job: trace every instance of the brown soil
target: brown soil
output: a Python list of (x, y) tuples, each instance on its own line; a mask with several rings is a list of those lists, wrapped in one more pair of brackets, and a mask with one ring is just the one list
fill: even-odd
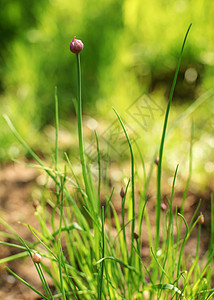
[[(22, 238), (32, 242), (32, 235), (28, 228), (19, 222), (26, 222), (33, 226), (38, 228), (37, 218), (34, 215), (35, 210), (33, 206), (33, 201), (31, 195), (32, 189), (35, 187), (39, 174), (38, 170), (14, 163), (3, 167), (0, 171), (0, 206), (1, 218), (14, 228)], [(201, 258), (208, 249), (210, 238), (210, 191), (203, 195), (196, 195), (193, 193), (188, 193), (184, 216), (189, 222), (197, 205), (199, 201), (202, 197), (203, 201), (200, 209), (205, 217), (205, 222), (202, 227), (200, 251)], [(11, 300), (15, 299), (17, 300), (40, 299), (37, 295), (5, 270), (4, 265), (0, 265), (0, 299)], [(42, 292), (41, 284), (34, 266), (30, 258), (17, 260), (7, 263), (7, 266), (24, 279)], [(194, 256), (196, 247), (197, 231), (195, 230), (192, 234), (190, 239), (185, 249), (186, 253)], [(150, 219), (152, 224), (155, 224), (155, 195), (152, 194), (147, 206)], [(16, 248), (0, 245), (0, 258), (2, 258), (13, 255), (19, 252)], [(142, 257), (146, 258), (149, 254), (148, 244), (145, 231), (143, 233), (144, 237)], [(175, 193), (174, 206), (180, 207), (182, 197), (182, 193)], [(115, 202), (115, 207), (118, 212), (120, 211), (120, 204)], [(0, 231), (8, 232), (2, 224), (0, 224)], [(1, 236), (1, 240), (11, 242), (12, 240)], [(162, 199), (166, 199), (166, 194)]]
[[(1, 218), (5, 221), (24, 239), (32, 241), (32, 235), (29, 230), (19, 222), (24, 222), (29, 223), (33, 226), (37, 226), (37, 221), (34, 215), (34, 209), (31, 198), (31, 191), (37, 176), (38, 175), (36, 170), (16, 164), (10, 164), (0, 170), (0, 204)], [(15, 278), (6, 271), (3, 265), (0, 266), (0, 299), (11, 300), (15, 299), (20, 300), (35, 299), (39, 299), (36, 294)], [(24, 260), (19, 259), (6, 264), (9, 268), (37, 288), (40, 288), (41, 286), (35, 267), (30, 259)], [(2, 258), (13, 255), (19, 252), (16, 248), (0, 245), (0, 258)], [(0, 225), (0, 230), (9, 232), (1, 223)], [(10, 238), (1, 238), (1, 240), (11, 242)]]

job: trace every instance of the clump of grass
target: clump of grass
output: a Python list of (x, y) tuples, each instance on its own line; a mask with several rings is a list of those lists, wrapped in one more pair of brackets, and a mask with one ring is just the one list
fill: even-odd
[[(211, 221), (211, 231), (212, 237), (205, 264), (199, 264), (199, 252), (202, 221), (203, 215), (196, 217), (200, 206), (200, 202), (188, 225), (184, 215), (184, 208), (188, 183), (184, 193), (181, 213), (173, 212), (172, 206), (178, 169), (176, 166), (170, 199), (161, 220), (161, 176), (163, 152), (169, 113), (174, 90), (184, 48), (189, 30), (189, 26), (183, 43), (168, 103), (159, 150), (159, 156), (157, 178), (157, 194), (155, 236), (151, 233), (150, 217), (147, 211), (147, 190), (151, 175), (153, 163), (147, 177), (142, 153), (136, 143), (144, 171), (144, 190), (140, 192), (138, 213), (135, 208), (135, 184), (136, 176), (133, 146), (130, 141), (128, 134), (121, 118), (116, 110), (114, 110), (124, 132), (130, 152), (131, 160), (130, 166), (131, 174), (126, 187), (121, 192), (121, 222), (118, 214), (112, 202), (114, 187), (106, 197), (105, 207), (100, 207), (101, 179), (101, 166), (99, 144), (99, 140), (96, 133), (98, 176), (98, 184), (94, 183), (85, 157), (82, 126), (81, 72), (80, 61), (80, 54), (76, 52), (77, 64), (77, 113), (80, 161), (82, 169), (83, 181), (75, 176), (70, 159), (65, 154), (66, 162), (63, 171), (59, 171), (58, 160), (58, 137), (59, 123), (57, 90), (55, 94), (56, 127), (55, 164), (54, 168), (47, 167), (21, 137), (7, 116), (4, 117), (18, 140), (37, 162), (36, 167), (40, 167), (55, 184), (55, 191), (48, 203), (51, 207), (51, 212), (46, 209), (45, 197), (41, 201), (40, 205), (36, 205), (36, 214), (40, 227), (40, 232), (29, 224), (25, 224), (35, 238), (36, 242), (24, 241), (2, 218), (0, 221), (11, 233), (16, 244), (0, 241), (2, 245), (18, 248), (20, 253), (1, 259), (0, 263), (7, 263), (19, 258), (27, 257), (31, 258), (39, 275), (43, 289), (39, 291), (10, 269), (6, 267), (9, 272), (31, 289), (43, 299), (174, 299), (210, 299), (214, 293), (214, 287), (212, 281), (213, 270), (212, 265), (214, 254), (213, 246), (214, 226), (214, 211), (212, 198)], [(197, 224), (198, 234), (195, 257), (191, 257), (191, 265), (184, 254), (184, 249), (189, 238)], [(142, 228), (144, 218), (149, 237), (150, 258), (149, 262), (142, 259)], [(111, 212), (113, 214), (115, 227), (117, 232), (116, 237), (111, 234), (112, 224)], [(49, 286), (46, 279), (46, 274), (51, 278), (54, 289)], [(70, 183), (77, 192), (79, 197), (75, 197), (70, 188)], [(183, 222), (185, 229), (185, 235), (181, 238), (181, 226)], [(48, 266), (44, 263), (42, 257), (46, 258), (51, 262)], [(192, 160), (192, 141), (191, 143), (190, 158)], [(125, 203), (129, 213), (125, 214)], [(160, 240), (161, 227), (163, 232)]]

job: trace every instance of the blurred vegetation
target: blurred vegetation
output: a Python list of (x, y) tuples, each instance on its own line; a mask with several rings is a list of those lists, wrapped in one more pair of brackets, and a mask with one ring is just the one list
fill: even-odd
[[(214, 2), (210, 0), (179, 0), (175, 1), (157, 0), (104, 0), (100, 1), (88, 0), (71, 1), (67, 0), (32, 1), (22, 0), (0, 0), (1, 65), (0, 72), (0, 90), (1, 112), (7, 113), (28, 143), (42, 152), (49, 151), (46, 140), (47, 136), (40, 133), (50, 124), (54, 125), (54, 87), (58, 86), (58, 93), (60, 109), (60, 118), (70, 122), (70, 130), (75, 124), (74, 104), (76, 93), (76, 71), (75, 56), (70, 53), (69, 44), (74, 35), (83, 40), (85, 47), (81, 55), (82, 67), (84, 112), (98, 120), (113, 120), (115, 117), (112, 111), (113, 104), (120, 114), (143, 93), (150, 95), (164, 110), (171, 85), (182, 41), (188, 25), (193, 23), (184, 54), (173, 103), (175, 115), (172, 111), (172, 120), (176, 119), (176, 113), (181, 112), (195, 101), (201, 95), (213, 88), (214, 67), (214, 41), (213, 37), (214, 19)], [(214, 126), (213, 116), (214, 110), (213, 97), (211, 97), (194, 114), (196, 140), (202, 139), (204, 145), (208, 143), (208, 150), (198, 155), (202, 163), (211, 162), (208, 169), (212, 171), (213, 152), (214, 142), (213, 138)], [(2, 146), (0, 150), (0, 161), (7, 161), (11, 156), (15, 157), (20, 155), (20, 151), (2, 117), (0, 123), (1, 127), (0, 140)], [(141, 132), (145, 153), (151, 153), (151, 149), (160, 137), (161, 123), (154, 123), (147, 133)], [(179, 135), (187, 145), (192, 121), (188, 120), (168, 142), (181, 147), (177, 139)], [(174, 153), (168, 161), (173, 161)], [(163, 121), (163, 115), (158, 118)], [(188, 158), (184, 156), (184, 161)]]

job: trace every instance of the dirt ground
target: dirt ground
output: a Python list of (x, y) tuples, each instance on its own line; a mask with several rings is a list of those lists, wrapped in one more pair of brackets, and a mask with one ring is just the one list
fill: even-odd
[[(32, 240), (32, 235), (26, 227), (20, 224), (20, 222), (24, 222), (32, 224), (32, 226), (36, 226), (37, 222), (34, 213), (34, 209), (31, 198), (31, 191), (36, 179), (38, 175), (37, 171), (17, 164), (10, 164), (0, 169), (0, 207), (1, 217), (20, 234), (22, 238)], [(21, 300), (34, 299), (39, 299), (37, 295), (5, 270), (4, 265), (0, 265), (0, 299), (12, 300), (13, 299)], [(8, 263), (8, 267), (18, 274), (28, 282), (33, 283), (35, 287), (40, 287), (39, 279), (32, 262), (28, 258), (26, 261), (19, 259), (19, 260)], [(0, 245), (0, 259), (18, 253), (16, 248)], [(0, 225), (0, 231), (6, 231), (4, 226)], [(12, 240), (6, 239), (1, 237), (1, 240), (9, 242)]]
[[(35, 210), (33, 206), (32, 191), (38, 183), (38, 179), (40, 175), (40, 171), (15, 163), (13, 163), (1, 168), (0, 173), (0, 217), (3, 219), (19, 233), (23, 239), (32, 241), (32, 235), (28, 229), (19, 222), (26, 222), (38, 228), (37, 220), (34, 214)], [(187, 196), (187, 204), (184, 215), (187, 220), (190, 220), (199, 200), (203, 199), (200, 211), (203, 211), (205, 222), (202, 227), (201, 242), (200, 248), (201, 259), (208, 248), (210, 239), (210, 197), (211, 191), (207, 190), (206, 194), (201, 195), (197, 195), (190, 191)], [(37, 295), (5, 270), (5, 265), (0, 265), (0, 299), (11, 300), (19, 300), (40, 299)], [(35, 287), (42, 291), (40, 281), (34, 266), (30, 258), (8, 262), (7, 266)], [(190, 239), (185, 249), (186, 253), (194, 256), (197, 236), (197, 232), (193, 231)], [(0, 259), (14, 254), (19, 252), (16, 248), (0, 245)], [(148, 201), (148, 211), (151, 218), (151, 223), (155, 225), (155, 195), (150, 195), (152, 199)], [(174, 206), (180, 207), (182, 196), (182, 192), (175, 193)], [(143, 246), (143, 251), (142, 255), (145, 259), (149, 254), (149, 247), (145, 238)], [(0, 231), (5, 233), (5, 227), (0, 223)], [(1, 236), (0, 240), (11, 242), (11, 240)], [(120, 207), (115, 203), (116, 210), (120, 211)], [(164, 200), (167, 195), (163, 195)]]

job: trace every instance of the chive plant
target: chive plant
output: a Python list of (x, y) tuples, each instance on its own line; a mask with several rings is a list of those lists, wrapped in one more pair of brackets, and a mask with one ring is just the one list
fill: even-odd
[[(133, 146), (124, 124), (118, 112), (114, 109), (116, 115), (125, 135), (130, 153), (130, 179), (125, 188), (121, 189), (121, 221), (112, 201), (114, 190), (107, 190), (105, 207), (100, 208), (101, 180), (101, 157), (99, 147), (99, 138), (95, 131), (95, 136), (97, 148), (98, 184), (93, 183), (91, 172), (85, 157), (82, 118), (81, 76), (80, 53), (83, 49), (83, 43), (74, 37), (71, 42), (70, 49), (76, 56), (77, 70), (77, 112), (79, 151), (82, 173), (82, 178), (77, 177), (73, 170), (72, 164), (67, 154), (65, 154), (66, 162), (62, 172), (58, 165), (58, 136), (59, 122), (57, 89), (55, 93), (56, 128), (55, 155), (55, 168), (47, 167), (22, 138), (13, 125), (8, 116), (4, 116), (13, 133), (25, 149), (37, 161), (34, 167), (42, 169), (47, 175), (47, 180), (51, 180), (55, 185), (55, 192), (46, 203), (47, 186), (44, 186), (42, 201), (35, 206), (35, 213), (41, 230), (34, 228), (29, 224), (24, 224), (35, 238), (34, 242), (24, 241), (12, 227), (0, 218), (0, 223), (11, 233), (1, 232), (2, 239), (7, 238), (14, 239), (14, 244), (2, 240), (0, 244), (16, 248), (20, 253), (0, 259), (0, 263), (7, 264), (6, 268), (13, 276), (35, 292), (41, 299), (157, 299), (210, 299), (214, 296), (213, 275), (213, 262), (214, 212), (213, 197), (211, 201), (211, 239), (210, 246), (205, 257), (207, 262), (199, 264), (199, 253), (201, 233), (201, 227), (204, 221), (204, 215), (198, 215), (200, 203), (197, 207), (189, 224), (184, 215), (184, 209), (190, 176), (183, 196), (182, 209), (179, 213), (172, 208), (176, 182), (179, 166), (176, 167), (170, 198), (168, 200), (168, 206), (163, 206), (165, 211), (161, 215), (161, 176), (164, 144), (166, 135), (169, 113), (184, 48), (191, 24), (185, 36), (178, 62), (166, 112), (160, 145), (154, 153), (154, 159), (147, 175), (143, 156), (136, 141)], [(29, 257), (33, 262), (41, 282), (41, 289), (37, 290), (34, 286), (9, 268), (15, 259)], [(153, 168), (154, 161), (159, 151), (159, 156), (157, 178), (157, 193), (155, 235), (152, 234), (150, 219), (147, 209), (147, 191)], [(136, 146), (144, 172), (143, 187), (139, 194), (139, 209), (135, 210), (136, 196), (135, 190), (136, 180), (139, 184), (142, 179), (137, 177), (133, 147)], [(187, 242), (196, 226), (198, 233), (195, 257), (191, 257), (190, 265), (184, 251)], [(144, 239), (142, 232), (143, 225), (148, 233), (150, 253), (150, 258), (145, 261), (142, 257), (142, 243)], [(200, 104), (204, 101), (205, 95), (203, 99), (199, 99), (186, 111), (179, 117), (178, 121), (187, 116)], [(193, 128), (190, 145), (190, 175), (192, 162)], [(52, 279), (51, 287), (46, 279), (47, 274)], [(76, 190), (78, 197), (69, 189), (70, 185)], [(116, 230), (116, 236), (110, 234), (114, 226)], [(181, 235), (182, 223), (185, 228), (184, 236)], [(50, 264), (46, 265), (43, 258), (49, 259)], [(52, 207), (51, 211), (46, 209), (47, 204)], [(126, 214), (125, 205), (127, 206), (128, 214)], [(163, 232), (162, 237), (160, 233), (161, 227)], [(112, 219), (113, 213), (114, 225)]]

